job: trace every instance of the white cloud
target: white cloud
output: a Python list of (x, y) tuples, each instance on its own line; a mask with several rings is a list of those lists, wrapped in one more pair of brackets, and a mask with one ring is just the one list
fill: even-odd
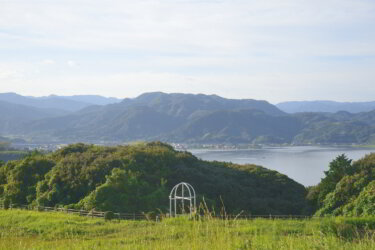
[(16, 75), (17, 73), (18, 72), (14, 70), (10, 70), (2, 69), (0, 67), (0, 78), (1, 80), (8, 79)]
[[(23, 78), (25, 73), (24, 71), (24, 67), (22, 67), (26, 64), (20, 63), (2, 63), (0, 60), (0, 81), (1, 79), (0, 86), (0, 93), (2, 87), (7, 87), (8, 83), (14, 80), (18, 80)], [(10, 83), (10, 87), (12, 86)]]
[[(0, 74), (0, 79), (8, 80), (0, 85), (0, 90), (13, 89), (30, 93), (34, 91), (66, 94), (70, 91), (76, 93), (91, 93), (121, 96), (134, 96), (146, 91), (217, 93), (230, 97), (267, 99), (277, 101), (283, 98), (298, 99), (319, 99), (323, 93), (327, 93), (326, 99), (361, 99), (367, 99), (375, 94), (369, 85), (375, 76), (372, 72), (375, 65), (375, 31), (372, 26), (375, 22), (375, 2), (371, 0), (267, 0), (263, 1), (247, 0), (196, 1), (192, 0), (141, 0), (137, 1), (115, 0), (102, 1), (96, 0), (26, 1), (2, 1), (0, 3), (0, 64), (8, 66)], [(340, 58), (354, 57), (353, 61), (341, 62)], [(359, 80), (365, 89), (356, 89)], [(335, 92), (335, 88), (341, 85), (346, 86)], [(335, 62), (324, 58), (338, 58)], [(367, 56), (366, 60), (354, 59)]]
[(42, 62), (42, 64), (51, 65), (55, 64), (56, 62), (54, 60), (50, 59), (44, 59)]
[(285, 36), (278, 34), (266, 34), (260, 30), (253, 28), (274, 27), (310, 27), (324, 25), (344, 25), (364, 22), (369, 20), (374, 21), (374, 4), (369, 1), (335, 0), (318, 1), (294, 0), (278, 1), (274, 0), (262, 1), (231, 1), (105, 1), (89, 1), (20, 2), (5, 2), (0, 10), (0, 26), (11, 30), (17, 40), (20, 36), (31, 44), (37, 44), (45, 46), (90, 49), (145, 49), (149, 51), (190, 51), (209, 51), (217, 53), (232, 53), (265, 41), (277, 42)]
[[(71, 75), (57, 78), (53, 76), (39, 78), (31, 80), (27, 78), (14, 80), (11, 89), (1, 88), (1, 92), (13, 91), (27, 95), (48, 95), (52, 93), (62, 95), (87, 94), (97, 94), (122, 98), (127, 97), (135, 97), (145, 92), (160, 91), (168, 93), (179, 92), (192, 93), (216, 94), (230, 98), (247, 98), (268, 100), (273, 103), (289, 100), (306, 100), (329, 99), (339, 101), (369, 101), (374, 99), (371, 89), (373, 82), (368, 80), (374, 75), (366, 71), (357, 70), (355, 74), (359, 77), (353, 77), (353, 73), (331, 72), (303, 73), (298, 74), (278, 72), (272, 74), (266, 73), (259, 73), (250, 75), (229, 73), (220, 75), (210, 74), (200, 75), (178, 74), (163, 72), (138, 72), (102, 75)], [(321, 85), (326, 86), (323, 90)]]
[(68, 66), (70, 67), (74, 67), (78, 66), (78, 63), (76, 61), (72, 60), (68, 60), (67, 63)]

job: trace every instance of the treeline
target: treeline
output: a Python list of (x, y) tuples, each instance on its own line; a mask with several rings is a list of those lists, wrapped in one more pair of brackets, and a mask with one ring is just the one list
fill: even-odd
[(331, 215), (360, 216), (375, 215), (375, 153), (372, 153), (357, 161), (353, 162), (344, 155), (340, 155), (330, 163), (328, 171), (325, 171), (325, 178), (316, 186), (309, 188), (307, 198), (316, 213), (315, 214), (320, 216)]
[(299, 184), (282, 174), (254, 165), (238, 165), (230, 163), (201, 161), (188, 152), (175, 151), (170, 145), (156, 142), (127, 146), (108, 147), (80, 144), (70, 145), (53, 153), (45, 154), (35, 153), (17, 161), (10, 161), (0, 167), (0, 199), (4, 205), (13, 204), (26, 204), (50, 206), (60, 206), (79, 209), (121, 212), (147, 212), (159, 209), (166, 213), (169, 205), (168, 197), (171, 189), (175, 184), (184, 181), (190, 183), (195, 187), (198, 195), (198, 203), (204, 199), (209, 208), (219, 211), (224, 204), (227, 213), (237, 213), (241, 211), (254, 214), (303, 214), (309, 211), (305, 197), (307, 193), (305, 187)]

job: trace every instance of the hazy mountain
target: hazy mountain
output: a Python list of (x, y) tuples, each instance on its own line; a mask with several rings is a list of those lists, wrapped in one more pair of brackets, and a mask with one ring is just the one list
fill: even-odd
[(270, 115), (282, 115), (285, 113), (266, 101), (255, 100), (251, 99), (244, 99), (240, 100), (236, 99), (228, 99), (220, 97), (216, 95), (190, 94), (180, 94), (182, 93), (167, 94), (160, 92), (154, 92), (152, 93), (145, 93), (134, 99), (123, 99), (125, 100), (121, 103), (126, 106), (141, 105), (145, 105), (151, 107), (156, 110), (177, 117), (189, 117), (197, 112), (222, 110), (245, 109), (255, 109), (260, 110)]
[[(53, 109), (44, 109), (38, 108), (22, 105), (1, 101), (0, 102), (0, 133), (6, 133), (12, 131), (17, 127), (24, 123), (36, 120), (55, 116), (57, 111)], [(59, 114), (63, 114), (62, 110)]]
[(217, 111), (206, 114), (190, 121), (169, 136), (169, 140), (180, 142), (222, 143), (247, 143), (251, 142), (256, 143), (272, 142), (277, 143), (290, 142), (293, 138), (302, 128), (301, 123), (297, 118), (290, 116), (275, 116), (269, 115), (262, 111), (254, 110), (225, 110), (223, 111)]
[(77, 139), (90, 140), (107, 140), (120, 141), (139, 140), (163, 138), (169, 138), (172, 131), (176, 130), (200, 117), (209, 115), (213, 112), (221, 110), (231, 110), (234, 112), (241, 108), (246, 108), (249, 110), (257, 110), (268, 116), (284, 115), (285, 114), (274, 106), (264, 101), (248, 100), (235, 100), (227, 99), (216, 96), (184, 94), (147, 93), (133, 99), (125, 99), (123, 102), (104, 106), (91, 106), (66, 116), (45, 119), (31, 123), (19, 130), (18, 133), (27, 133), (35, 136), (48, 134), (53, 137), (58, 137), (65, 140)]
[(64, 140), (80, 140), (89, 141), (94, 140), (127, 141), (142, 140), (149, 139), (170, 131), (178, 127), (181, 123), (180, 119), (156, 111), (146, 106), (138, 106), (119, 109), (119, 106), (114, 104), (99, 108), (93, 112), (73, 114), (66, 116), (46, 119), (33, 122), (21, 130), (27, 133), (36, 136), (48, 133), (52, 137)]
[(321, 143), (326, 144), (337, 143), (341, 144), (360, 143), (375, 143), (375, 111), (353, 114), (342, 111), (333, 114), (327, 113), (298, 113), (293, 116), (297, 117), (302, 123), (304, 128), (293, 138), (293, 143), (300, 144), (313, 143), (311, 144)]
[(120, 102), (124, 99), (120, 99), (112, 97), (105, 97), (97, 95), (75, 95), (71, 96), (59, 96), (66, 99), (73, 100), (79, 102), (95, 105), (106, 105)]
[(91, 104), (76, 101), (67, 99), (57, 96), (40, 97), (36, 97), (22, 96), (15, 93), (0, 93), (0, 100), (5, 101), (11, 103), (24, 105), (39, 108), (50, 108), (62, 111), (69, 112), (76, 111), (85, 107), (89, 106)]
[(279, 109), (283, 111), (288, 113), (307, 112), (329, 112), (334, 113), (340, 111), (346, 111), (352, 113), (367, 112), (375, 109), (375, 101), (371, 102), (345, 102), (323, 101), (292, 101), (288, 102), (283, 102), (276, 105)]
[(66, 114), (66, 112), (73, 112), (82, 109), (91, 105), (105, 105), (111, 103), (118, 102), (121, 100), (114, 98), (109, 98), (98, 96), (82, 95), (84, 96), (60, 96), (52, 95), (44, 97), (35, 97), (25, 96), (19, 95), (15, 93), (0, 93), (0, 100), (5, 101), (11, 103), (18, 104), (40, 108), (47, 108), (56, 110), (56, 115), (62, 114)]
[[(78, 141), (91, 142), (103, 141), (122, 142), (140, 140), (159, 140), (171, 142), (208, 143), (293, 143), (297, 144), (368, 143), (375, 143), (375, 111), (355, 114), (343, 111), (335, 113), (314, 113), (310, 112), (291, 114), (284, 113), (274, 106), (265, 101), (249, 100), (235, 100), (227, 99), (214, 95), (168, 94), (158, 93), (147, 93), (133, 99), (125, 99), (121, 102), (103, 106), (93, 105), (63, 116), (34, 119), (21, 123), (15, 119), (7, 121), (8, 127), (14, 135), (26, 135), (37, 140), (47, 141), (51, 139), (68, 142), (74, 142)], [(16, 121), (16, 125), (10, 125)]]

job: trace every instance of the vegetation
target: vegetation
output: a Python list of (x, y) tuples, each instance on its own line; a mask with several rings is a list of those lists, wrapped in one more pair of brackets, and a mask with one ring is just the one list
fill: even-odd
[[(124, 146), (109, 147), (81, 144), (71, 145), (49, 154), (34, 152), (19, 160), (0, 163), (0, 200), (5, 210), (0, 210), (0, 249), (64, 249), (68, 248), (111, 249), (265, 249), (375, 249), (375, 153), (354, 162), (342, 154), (332, 161), (321, 182), (316, 186), (306, 189), (286, 176), (259, 166), (205, 161), (199, 160), (190, 153), (177, 151), (167, 144), (153, 142)], [(163, 215), (168, 212), (168, 197), (170, 189), (181, 181), (190, 182), (199, 193), (198, 202), (203, 200), (206, 213), (199, 211), (193, 219), (183, 216), (176, 218), (167, 218)], [(238, 213), (267, 214), (312, 214), (326, 217), (300, 220), (286, 219), (221, 220), (212, 218), (206, 208), (216, 212)], [(60, 212), (24, 211), (11, 208), (10, 204), (28, 204), (105, 211), (103, 219), (76, 216)], [(151, 221), (120, 221), (114, 212), (153, 212), (162, 213), (157, 222)]]
[(329, 170), (325, 172), (325, 177), (317, 186), (309, 188), (309, 192), (307, 198), (311, 203), (312, 206), (317, 210), (316, 215), (341, 215), (358, 216), (375, 215), (375, 153), (368, 155), (361, 159), (355, 162), (353, 162), (344, 155), (340, 155), (330, 163)]
[(0, 240), (0, 249), (313, 249), (346, 250), (375, 249), (375, 243), (374, 235), (375, 223), (375, 217), (357, 218), (322, 218), (307, 220), (273, 220), (265, 219), (243, 220), (222, 220), (203, 218), (199, 220), (189, 220), (186, 216), (172, 219), (165, 219), (159, 222), (147, 221), (126, 221), (95, 219), (62, 213), (9, 210), (0, 212), (0, 226), (2, 230)]
[(308, 211), (305, 199), (306, 189), (301, 185), (281, 174), (255, 165), (240, 165), (229, 163), (201, 161), (190, 153), (175, 151), (171, 146), (157, 142), (128, 146), (106, 147), (81, 144), (74, 144), (52, 153), (46, 154), (35, 153), (21, 160), (8, 162), (0, 168), (0, 198), (3, 202), (19, 204), (28, 204), (50, 206), (62, 206), (89, 210), (94, 209), (103, 211), (124, 212), (147, 212), (159, 209), (165, 213), (169, 207), (168, 196), (171, 189), (174, 185), (182, 181), (188, 182), (194, 186), (198, 194), (198, 201), (204, 197), (207, 204), (210, 208), (218, 209), (225, 205), (227, 212), (234, 213), (242, 212), (256, 214), (302, 214)]

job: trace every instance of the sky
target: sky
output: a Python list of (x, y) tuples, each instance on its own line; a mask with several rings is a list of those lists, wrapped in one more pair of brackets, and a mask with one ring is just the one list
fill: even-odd
[(0, 0), (0, 92), (14, 92), (24, 95), (43, 96), (53, 94), (61, 95), (96, 94), (121, 98), (138, 96), (143, 93), (152, 91), (215, 94), (229, 98), (246, 98), (267, 100), (272, 103), (301, 100), (375, 101), (375, 0), (168, 0), (105, 0)]

